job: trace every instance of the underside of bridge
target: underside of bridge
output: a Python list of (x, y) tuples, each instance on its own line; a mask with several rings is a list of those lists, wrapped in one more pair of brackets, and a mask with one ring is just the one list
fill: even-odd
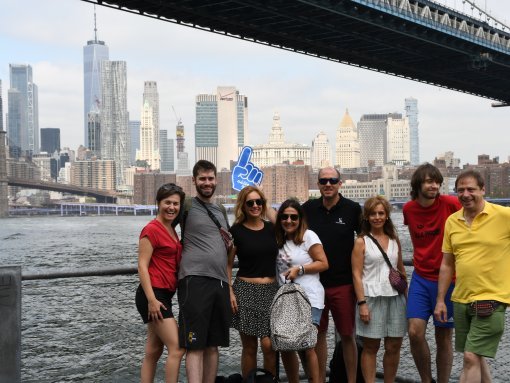
[(35, 189), (40, 190), (53, 191), (70, 194), (91, 197), (95, 198), (97, 203), (116, 203), (117, 199), (115, 192), (81, 187), (74, 185), (64, 184), (34, 180), (10, 178), (8, 176), (6, 184), (10, 186), (14, 186), (29, 189)]
[(351, 0), (226, 0), (222, 1), (204, 0), (113, 0), (106, 2), (98, 0), (83, 0), (89, 2), (109, 6), (159, 19), (276, 47), (406, 78), (495, 100), (506, 104), (510, 103), (510, 49), (499, 51), (484, 45), (453, 36), (440, 30), (387, 13)]

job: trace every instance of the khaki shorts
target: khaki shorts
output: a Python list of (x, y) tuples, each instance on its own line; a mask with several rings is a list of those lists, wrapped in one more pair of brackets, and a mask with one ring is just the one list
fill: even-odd
[(458, 352), (471, 352), (478, 355), (491, 358), (495, 357), (500, 340), (504, 330), (506, 305), (502, 304), (498, 307), (492, 315), (488, 317), (479, 317), (470, 313), (469, 304), (465, 304), (454, 302), (455, 343), (455, 350)]

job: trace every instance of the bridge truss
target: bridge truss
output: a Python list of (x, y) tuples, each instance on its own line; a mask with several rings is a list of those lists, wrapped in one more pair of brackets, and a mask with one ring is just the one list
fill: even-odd
[(510, 102), (510, 34), (483, 21), (428, 0), (180, 0), (83, 0), (91, 3), (98, 4), (162, 20), (316, 57), (355, 66), (491, 99), (505, 105)]

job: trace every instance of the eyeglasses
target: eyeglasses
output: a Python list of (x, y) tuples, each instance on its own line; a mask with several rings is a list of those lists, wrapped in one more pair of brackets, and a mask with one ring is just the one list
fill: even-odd
[(340, 179), (338, 178), (321, 178), (318, 180), (319, 184), (323, 185), (327, 185), (328, 181), (331, 185), (335, 185), (339, 183)]
[(263, 205), (265, 201), (262, 199), (255, 199), (251, 200), (247, 200), (246, 202), (246, 205), (251, 208), (252, 207), (256, 204), (257, 206), (261, 206)]
[(283, 221), (287, 221), (290, 217), (290, 220), (294, 222), (300, 219), (298, 214), (282, 214), (280, 218)]

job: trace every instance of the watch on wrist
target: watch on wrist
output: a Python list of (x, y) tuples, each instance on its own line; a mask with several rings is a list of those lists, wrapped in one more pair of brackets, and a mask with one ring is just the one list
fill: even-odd
[(304, 273), (304, 267), (303, 265), (299, 265), (298, 276), (302, 276)]
[(357, 304), (359, 306), (360, 306), (367, 303), (367, 301), (365, 300), (360, 300), (362, 301), (358, 301)]

